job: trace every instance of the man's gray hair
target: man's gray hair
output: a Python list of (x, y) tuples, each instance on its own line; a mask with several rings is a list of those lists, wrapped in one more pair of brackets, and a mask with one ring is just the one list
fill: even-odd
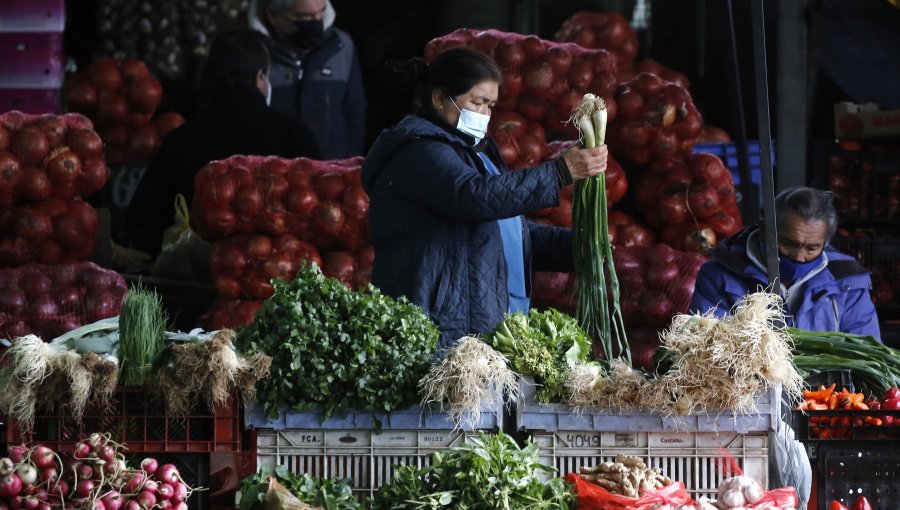
[(826, 242), (829, 242), (836, 231), (838, 226), (838, 215), (833, 203), (835, 194), (830, 191), (807, 187), (793, 187), (784, 190), (776, 196), (774, 204), (778, 230), (782, 230), (784, 218), (789, 215), (794, 215), (805, 221), (824, 221), (827, 226), (827, 233)]

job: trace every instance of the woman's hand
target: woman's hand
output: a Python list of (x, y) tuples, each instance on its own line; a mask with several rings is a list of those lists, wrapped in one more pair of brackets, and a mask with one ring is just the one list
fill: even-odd
[(584, 149), (576, 144), (568, 149), (562, 156), (566, 164), (573, 179), (576, 180), (596, 176), (605, 172), (607, 168), (608, 151), (608, 147), (605, 145), (591, 149)]

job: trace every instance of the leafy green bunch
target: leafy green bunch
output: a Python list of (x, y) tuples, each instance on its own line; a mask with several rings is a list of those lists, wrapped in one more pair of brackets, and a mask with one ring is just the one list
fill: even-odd
[(539, 463), (537, 444), (531, 444), (521, 449), (510, 436), (504, 434), (490, 435), (479, 433), (478, 437), (469, 437), (465, 445), (432, 454), (430, 465), (425, 467), (397, 466), (393, 480), (379, 489), (372, 506), (373, 510), (401, 510), (450, 508), (468, 510), (562, 510), (572, 508), (574, 496), (570, 488), (562, 479), (552, 478), (546, 482), (539, 478), (540, 473), (550, 474), (555, 470)]
[(535, 377), (535, 381), (541, 386), (537, 393), (538, 400), (545, 403), (554, 402), (564, 402), (566, 398), (564, 384), (567, 370), (578, 363), (587, 363), (591, 348), (591, 340), (573, 317), (561, 313), (554, 309), (544, 311), (531, 310), (527, 315), (519, 313), (506, 315), (504, 320), (488, 338), (487, 343), (507, 357), (513, 370), (522, 375), (530, 375)]
[(388, 412), (410, 406), (418, 401), (417, 385), (433, 361), (439, 330), (421, 310), (404, 298), (392, 299), (370, 285), (367, 293), (350, 291), (338, 280), (324, 276), (317, 265), (303, 265), (293, 281), (274, 281), (274, 293), (256, 314), (253, 322), (238, 332), (235, 347), (248, 355), (259, 352), (272, 356), (271, 376), (258, 384), (258, 400), (270, 417), (275, 417), (285, 409), (305, 410), (316, 404), (322, 405), (325, 417), (345, 413), (350, 409)]
[(306, 473), (302, 474), (293, 473), (283, 466), (277, 466), (271, 473), (266, 470), (262, 470), (246, 477), (241, 480), (241, 497), (239, 503), (239, 510), (261, 510), (269, 486), (268, 481), (270, 474), (289, 491), (305, 503), (324, 510), (359, 510), (363, 508), (353, 494), (350, 479), (326, 479), (313, 477)]

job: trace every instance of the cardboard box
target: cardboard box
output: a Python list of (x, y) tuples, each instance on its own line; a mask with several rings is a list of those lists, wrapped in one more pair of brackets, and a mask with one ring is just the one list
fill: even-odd
[(862, 138), (900, 138), (900, 110), (881, 110), (878, 105), (870, 103), (859, 105), (847, 102), (843, 102), (834, 105), (835, 136), (839, 138), (857, 139)]

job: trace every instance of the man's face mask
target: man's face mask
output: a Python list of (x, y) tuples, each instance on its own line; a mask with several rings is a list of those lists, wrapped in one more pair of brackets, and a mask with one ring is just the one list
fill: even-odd
[(456, 128), (461, 131), (474, 137), (476, 145), (485, 137), (488, 127), (490, 119), (490, 115), (481, 114), (467, 109), (461, 109), (451, 97), (450, 100), (460, 113)]
[(293, 22), (295, 30), (289, 37), (293, 44), (301, 48), (309, 48), (318, 43), (324, 32), (324, 25), (322, 19), (307, 19)]

